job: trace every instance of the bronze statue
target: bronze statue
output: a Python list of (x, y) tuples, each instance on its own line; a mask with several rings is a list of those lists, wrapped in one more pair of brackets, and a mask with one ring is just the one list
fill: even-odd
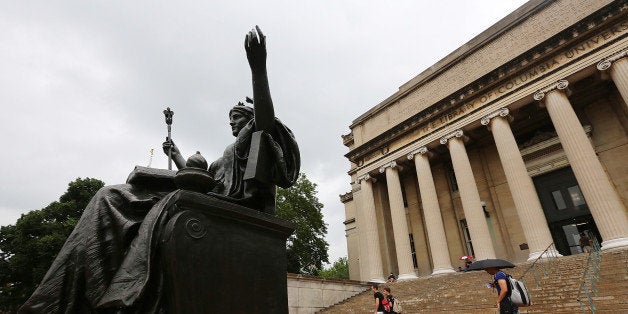
[[(208, 199), (175, 189), (174, 171), (136, 167), (125, 184), (103, 187), (93, 198), (38, 288), (18, 312), (25, 313), (159, 313), (172, 311), (172, 305), (168, 306), (167, 295), (168, 280), (164, 278), (163, 270), (167, 263), (159, 255), (167, 254), (161, 245), (166, 241), (163, 236), (168, 222), (176, 216), (179, 205), (173, 205), (176, 199), (191, 198), (229, 210), (246, 212), (246, 207), (268, 214), (274, 214), (275, 186), (289, 187), (297, 180), (300, 166), (299, 150), (292, 132), (275, 117), (266, 70), (266, 39), (257, 26), (245, 36), (245, 49), (252, 74), (253, 90), (253, 107), (238, 104), (230, 110), (229, 116), (235, 142), (226, 148), (223, 155), (206, 169), (212, 181)], [(181, 171), (185, 170), (186, 163), (173, 141), (167, 139), (163, 148)], [(195, 156), (188, 162), (195, 167), (204, 168), (208, 165)], [(286, 298), (278, 306), (279, 312), (288, 311)], [(273, 220), (257, 213), (252, 219)], [(281, 250), (272, 257), (282, 259)], [(289, 227), (283, 227), (282, 232), (289, 234)], [(287, 235), (283, 235), (283, 251)], [(285, 261), (280, 260), (278, 265), (285, 265)]]
[[(291, 185), (297, 178), (300, 165), (298, 147), (290, 130), (275, 117), (273, 104), (268, 83), (266, 63), (266, 45), (265, 36), (258, 27), (246, 34), (245, 47), (248, 61), (252, 72), (253, 90), (253, 109), (240, 103), (232, 108), (229, 113), (230, 125), (236, 141), (225, 149), (222, 157), (212, 163), (208, 169), (211, 176), (218, 182), (211, 192), (217, 196), (248, 207), (254, 208), (270, 214), (274, 214), (275, 185), (286, 187)], [(266, 155), (272, 159), (268, 161), (261, 161), (264, 165), (254, 165), (258, 168), (271, 168), (269, 178), (259, 178), (255, 180), (244, 180), (253, 134), (257, 131), (261, 131), (262, 146), (268, 148)], [(165, 141), (163, 150), (166, 154), (171, 151), (173, 160), (178, 169), (184, 169), (186, 162), (176, 145), (172, 142)]]

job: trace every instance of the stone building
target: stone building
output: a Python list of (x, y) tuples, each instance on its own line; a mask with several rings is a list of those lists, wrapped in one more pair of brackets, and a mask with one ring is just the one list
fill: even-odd
[(351, 191), (340, 196), (346, 211), (345, 225), (351, 279), (383, 281), (389, 272), (397, 273), (401, 279), (450, 272), (462, 265), (458, 257), (473, 254), (477, 259), (500, 258), (520, 262), (537, 258), (552, 242), (561, 255), (580, 253), (578, 240), (583, 232), (599, 240), (603, 249), (628, 246), (628, 58), (628, 1), (590, 0), (532, 0), (400, 87), (398, 91), (354, 120), (350, 126), (351, 132), (341, 138), (350, 151), (345, 156), (350, 162)]

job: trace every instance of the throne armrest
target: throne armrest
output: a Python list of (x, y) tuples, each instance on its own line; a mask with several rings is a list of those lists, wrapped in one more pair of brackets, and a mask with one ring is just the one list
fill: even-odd
[(172, 170), (143, 167), (141, 166), (136, 166), (132, 172), (129, 175), (126, 182), (127, 184), (147, 186), (148, 187), (159, 190), (175, 190), (176, 188), (174, 181), (176, 171)]

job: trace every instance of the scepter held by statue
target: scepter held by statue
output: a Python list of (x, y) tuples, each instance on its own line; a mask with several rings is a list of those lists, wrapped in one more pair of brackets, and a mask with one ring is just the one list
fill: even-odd
[[(165, 115), (165, 119), (167, 126), (168, 135), (167, 136), (167, 141), (168, 143), (172, 143), (171, 134), (172, 116), (173, 118), (174, 113), (168, 106), (167, 109), (163, 111), (164, 115)], [(171, 144), (168, 150), (168, 170), (172, 170), (172, 144)]]

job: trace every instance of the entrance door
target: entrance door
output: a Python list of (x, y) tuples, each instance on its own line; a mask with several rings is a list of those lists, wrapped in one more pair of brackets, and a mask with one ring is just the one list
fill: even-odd
[(593, 220), (586, 202), (571, 168), (565, 168), (540, 176), (533, 178), (534, 183), (540, 200), (555, 244), (558, 251), (563, 255), (569, 255), (582, 252), (579, 246), (580, 234), (584, 232), (591, 235), (599, 240), (601, 238)]

